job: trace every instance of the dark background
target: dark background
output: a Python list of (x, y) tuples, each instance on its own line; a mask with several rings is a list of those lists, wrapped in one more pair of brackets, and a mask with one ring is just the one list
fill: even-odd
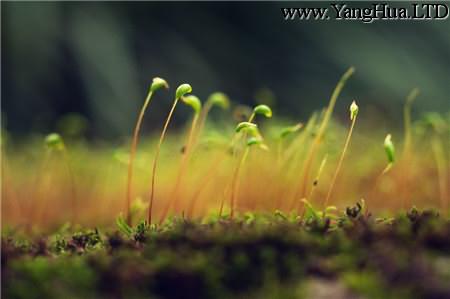
[[(449, 111), (450, 77), (450, 20), (414, 22), (397, 21), (375, 22), (367, 25), (357, 21), (284, 21), (280, 8), (319, 5), (293, 2), (280, 3), (260, 2), (205, 3), (109, 2), (1, 2), (2, 47), (2, 121), (6, 130), (17, 136), (25, 136), (32, 132), (44, 133), (57, 129), (58, 120), (68, 113), (79, 113), (89, 121), (89, 136), (111, 139), (130, 135), (139, 108), (153, 76), (162, 76), (172, 85), (170, 92), (162, 92), (157, 95), (145, 121), (144, 131), (160, 130), (162, 119), (166, 116), (176, 85), (186, 82), (193, 86), (195, 94), (204, 99), (212, 92), (218, 90), (224, 91), (235, 101), (251, 105), (261, 100), (272, 100), (275, 113), (297, 120), (305, 119), (313, 111), (326, 105), (332, 90), (342, 73), (352, 64), (358, 71), (349, 83), (337, 108), (337, 114), (346, 115), (350, 99), (357, 98), (362, 111), (379, 112), (388, 124), (401, 126), (402, 103), (412, 88), (419, 87), (422, 93), (414, 105), (414, 116), (428, 110)], [(189, 116), (180, 109), (173, 120), (179, 125)], [(409, 6), (405, 1), (398, 5)], [(362, 4), (348, 2), (354, 6)]]

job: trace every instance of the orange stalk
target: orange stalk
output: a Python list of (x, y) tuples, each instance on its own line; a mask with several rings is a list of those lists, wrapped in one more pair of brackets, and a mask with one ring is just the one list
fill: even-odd
[(152, 224), (152, 213), (154, 197), (155, 184), (157, 165), (160, 153), (161, 146), (163, 142), (169, 123), (171, 119), (176, 106), (178, 102), (178, 98), (177, 97), (174, 101), (170, 111), (163, 128), (157, 147), (155, 157), (153, 162), (152, 171), (151, 185), (150, 196), (149, 206), (148, 213), (148, 224)]
[(150, 102), (153, 93), (154, 92), (150, 91), (147, 96), (143, 105), (141, 108), (133, 134), (133, 138), (131, 146), (128, 167), (127, 182), (126, 205), (126, 221), (128, 225), (132, 225), (131, 212), (130, 214), (131, 207), (132, 187), (133, 171), (134, 163), (137, 147), (139, 140), (139, 133), (145, 112)]
[(324, 202), (324, 208), (326, 208), (330, 199), (336, 180), (340, 170), (349, 144), (352, 134), (356, 121), (357, 115), (354, 115), (353, 119), (352, 117), (352, 122), (345, 143), (344, 148), (341, 155), (336, 169), (331, 182), (330, 185), (326, 198)]

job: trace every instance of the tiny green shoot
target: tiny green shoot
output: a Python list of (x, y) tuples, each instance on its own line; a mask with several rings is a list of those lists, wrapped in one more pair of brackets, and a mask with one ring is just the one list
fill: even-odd
[(130, 238), (133, 236), (134, 232), (133, 228), (129, 225), (123, 217), (121, 213), (116, 219), (116, 224), (119, 231), (125, 235), (129, 238)]

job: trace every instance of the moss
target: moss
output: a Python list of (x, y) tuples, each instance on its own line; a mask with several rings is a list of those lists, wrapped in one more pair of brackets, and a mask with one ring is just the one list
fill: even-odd
[[(249, 222), (247, 217), (210, 223), (199, 223), (176, 218), (162, 226), (132, 228), (139, 233), (139, 237), (122, 235), (117, 232), (104, 233), (98, 230), (85, 230), (75, 233), (68, 231), (44, 238), (14, 241), (14, 234), (4, 238), (2, 245), (2, 273), (5, 298), (206, 298), (295, 298), (311, 296), (310, 291), (322, 286), (327, 290), (337, 289), (343, 297), (350, 292), (360, 294), (365, 298), (443, 298), (450, 294), (450, 289), (447, 284), (448, 273), (435, 266), (437, 258), (448, 255), (448, 242), (445, 237), (450, 230), (450, 223), (438, 216), (428, 217), (428, 213), (419, 212), (422, 216), (414, 218), (403, 216), (397, 218), (390, 224), (376, 222), (370, 217), (344, 216), (346, 225), (341, 225), (341, 221), (330, 221), (327, 231), (311, 229), (310, 223), (256, 214), (252, 215), (253, 221)], [(314, 287), (308, 286), (310, 280), (315, 281)], [(417, 219), (422, 219), (418, 228)]]

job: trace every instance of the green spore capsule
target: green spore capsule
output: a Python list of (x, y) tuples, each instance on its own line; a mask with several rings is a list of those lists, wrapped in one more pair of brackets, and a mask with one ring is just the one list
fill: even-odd
[(176, 98), (179, 99), (186, 95), (187, 93), (191, 93), (192, 92), (192, 88), (191, 85), (184, 83), (186, 84), (181, 84), (176, 90)]
[(355, 119), (358, 113), (359, 109), (359, 108), (355, 101), (354, 100), (350, 106), (350, 120), (351, 120)]
[(207, 103), (212, 106), (217, 106), (225, 110), (226, 109), (228, 109), (230, 105), (230, 101), (227, 95), (221, 92), (214, 92), (216, 93), (212, 93), (208, 98)]
[(200, 113), (202, 105), (200, 100), (199, 99), (199, 98), (194, 95), (190, 95), (181, 98), (182, 102), (189, 106), (193, 108), (196, 114)]
[(162, 88), (168, 89), (169, 87), (168, 83), (163, 79), (159, 77), (154, 77), (150, 89), (151, 92), (154, 92)]
[(249, 122), (241, 122), (236, 126), (235, 131), (237, 133), (241, 132), (243, 130), (251, 133), (257, 130), (257, 125), (253, 123)]
[(390, 164), (394, 163), (395, 159), (395, 148), (393, 143), (391, 139), (391, 134), (388, 134), (385, 139), (384, 142), (384, 147), (388, 160), (388, 161)]
[(253, 112), (256, 114), (264, 115), (265, 117), (270, 118), (272, 117), (272, 111), (270, 107), (262, 104), (263, 105), (259, 105), (254, 108)]
[(55, 133), (52, 133), (48, 135), (47, 136), (45, 139), (45, 143), (48, 148), (51, 149), (61, 150), (64, 149), (64, 143), (62, 138), (59, 134)]

